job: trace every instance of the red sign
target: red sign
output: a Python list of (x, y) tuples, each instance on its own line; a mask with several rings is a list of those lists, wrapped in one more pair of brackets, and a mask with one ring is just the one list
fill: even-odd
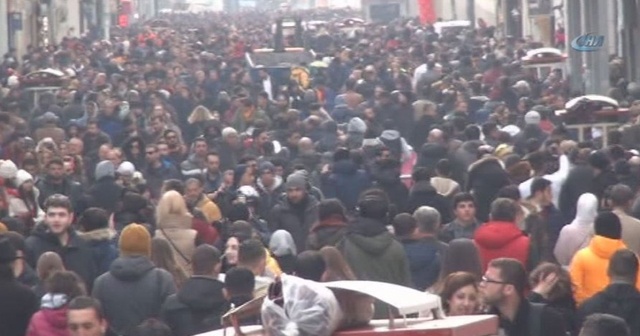
[(128, 27), (129, 23), (129, 19), (128, 15), (124, 14), (122, 14), (118, 16), (118, 24), (119, 26), (125, 28), (123, 27)]

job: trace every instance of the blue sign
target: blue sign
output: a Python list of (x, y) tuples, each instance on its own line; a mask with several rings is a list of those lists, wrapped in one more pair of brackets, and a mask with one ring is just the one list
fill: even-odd
[(570, 44), (573, 49), (578, 51), (585, 52), (589, 52), (596, 51), (603, 47), (605, 39), (603, 35), (597, 35), (590, 33), (583, 35), (579, 36), (572, 40)]

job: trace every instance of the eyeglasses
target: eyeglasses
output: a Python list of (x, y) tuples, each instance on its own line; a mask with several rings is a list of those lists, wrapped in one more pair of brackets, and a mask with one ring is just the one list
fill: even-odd
[(482, 276), (481, 281), (481, 283), (489, 283), (500, 284), (504, 285), (508, 284), (507, 282), (495, 280), (490, 279), (485, 276)]

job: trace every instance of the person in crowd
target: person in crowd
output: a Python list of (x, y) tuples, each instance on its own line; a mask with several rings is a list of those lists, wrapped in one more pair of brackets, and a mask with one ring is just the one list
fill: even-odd
[(15, 250), (18, 257), (14, 263), (14, 274), (18, 282), (30, 288), (34, 288), (40, 284), (40, 280), (34, 268), (29, 265), (26, 260), (26, 245), (24, 236), (16, 232), (10, 231), (4, 233), (0, 233), (3, 236), (9, 239)]
[(578, 198), (576, 217), (572, 222), (562, 228), (560, 232), (559, 237), (554, 250), (554, 255), (557, 261), (561, 266), (568, 267), (575, 254), (580, 250), (588, 246), (594, 234), (594, 222), (597, 216), (598, 202), (596, 196), (590, 193), (585, 193)]
[(186, 160), (182, 161), (180, 168), (182, 176), (189, 177), (199, 177), (203, 176), (206, 171), (207, 167), (207, 161), (206, 161), (208, 150), (208, 145), (206, 139), (203, 137), (199, 137), (194, 140), (191, 147), (191, 152)]
[[(596, 218), (594, 225), (594, 236), (588, 246), (578, 251), (573, 258), (569, 267), (572, 282), (574, 285), (574, 296), (578, 305), (602, 290), (608, 285), (609, 281), (607, 275), (607, 271), (610, 260), (617, 250), (626, 248), (621, 239), (621, 226), (619, 218), (611, 212), (601, 212)], [(640, 278), (637, 283), (640, 289)]]
[[(557, 209), (559, 206), (559, 199), (562, 188), (570, 172), (571, 166), (568, 156), (563, 154), (559, 156), (559, 161), (558, 170), (550, 174), (547, 174), (548, 160), (548, 152), (537, 151), (527, 155), (527, 160), (531, 167), (533, 177), (519, 184), (519, 188), (522, 199), (528, 199), (531, 195), (531, 183), (537, 178), (543, 178), (551, 183), (551, 191), (554, 205)], [(562, 149), (563, 145), (558, 147)]]
[(214, 194), (223, 186), (223, 175), (220, 169), (220, 157), (218, 153), (214, 151), (210, 151), (206, 157), (207, 166), (206, 171), (203, 176), (203, 186), (204, 192), (211, 200), (216, 198)]
[(430, 182), (439, 194), (445, 197), (449, 200), (455, 195), (461, 191), (459, 183), (452, 179), (452, 166), (451, 162), (447, 159), (442, 159), (436, 164), (435, 171), (435, 176), (430, 177)]
[(101, 208), (107, 211), (109, 215), (115, 211), (121, 200), (123, 192), (123, 187), (116, 182), (115, 171), (116, 173), (116, 168), (111, 161), (102, 161), (96, 166), (95, 175), (96, 182), (89, 191), (89, 195), (91, 196), (91, 202), (94, 207)]
[(81, 238), (86, 241), (92, 251), (97, 270), (97, 274), (102, 274), (108, 271), (111, 264), (118, 256), (117, 244), (115, 239), (117, 234), (113, 229), (109, 227), (109, 217), (108, 212), (100, 208), (90, 208), (84, 211), (78, 222), (82, 232), (79, 233)]
[[(409, 263), (402, 244), (394, 239), (393, 235), (387, 230), (386, 225), (390, 204), (385, 193), (378, 189), (371, 189), (362, 194), (358, 203), (359, 212), (354, 221), (349, 223), (345, 238), (338, 246), (350, 267), (352, 268), (358, 279), (385, 282), (411, 287), (412, 283)], [(377, 303), (376, 308), (376, 316), (383, 316), (384, 306)]]
[[(0, 294), (3, 304), (0, 304), (0, 329), (3, 335), (12, 336), (25, 336), (32, 315), (37, 312), (39, 305), (38, 299), (34, 293), (27, 287), (21, 284), (15, 279), (14, 272), (14, 265), (18, 257), (16, 250), (8, 238), (0, 236)], [(5, 304), (8, 302), (12, 304)]]
[(67, 306), (67, 323), (70, 336), (117, 336), (110, 328), (103, 312), (102, 306), (99, 301), (91, 297), (85, 296), (78, 296), (69, 302)]
[(638, 258), (633, 251), (626, 249), (620, 249), (613, 254), (609, 263), (607, 272), (610, 282), (604, 289), (582, 303), (578, 312), (581, 320), (587, 319), (591, 314), (604, 313), (611, 314), (623, 319), (628, 325), (632, 335), (640, 333), (640, 322), (636, 316), (636, 312), (640, 309), (640, 292), (636, 287), (638, 275)]
[(414, 231), (406, 238), (400, 240), (403, 245), (409, 264), (412, 277), (412, 281), (416, 289), (424, 291), (436, 282), (440, 271), (441, 262), (442, 256), (446, 253), (447, 245), (437, 239), (437, 236), (440, 225), (440, 214), (436, 209), (426, 206), (422, 206), (415, 210), (412, 217), (415, 219), (416, 227)]
[(543, 330), (546, 335), (555, 336), (565, 336), (567, 331), (566, 327), (561, 315), (552, 308), (528, 302), (525, 296), (527, 281), (525, 267), (519, 260), (510, 258), (497, 258), (490, 261), (486, 271), (480, 282), (480, 294), (485, 304), (490, 307), (490, 312), (499, 316), (499, 325), (502, 333), (509, 336), (524, 335), (541, 335)]
[(255, 239), (249, 239), (240, 244), (238, 251), (238, 261), (237, 266), (246, 268), (252, 271), (256, 279), (255, 286), (256, 284), (256, 290), (260, 290), (264, 289), (272, 283), (275, 278), (275, 276), (269, 272), (266, 267), (267, 257), (267, 252), (261, 242)]
[(510, 184), (508, 174), (504, 169), (500, 160), (492, 156), (488, 156), (473, 163), (469, 168), (465, 191), (471, 192), (476, 201), (476, 215), (479, 220), (483, 222), (489, 220), (489, 215), (491, 211), (491, 203), (496, 197), (501, 188)]
[(44, 177), (38, 180), (36, 186), (40, 193), (38, 200), (40, 207), (44, 209), (45, 201), (51, 196), (57, 194), (68, 196), (72, 203), (72, 206), (76, 204), (80, 198), (82, 193), (80, 184), (72, 181), (64, 176), (64, 165), (61, 159), (54, 158), (45, 165), (46, 173)]
[(220, 322), (221, 316), (228, 310), (228, 303), (223, 294), (224, 284), (217, 279), (220, 271), (220, 261), (221, 253), (215, 247), (205, 244), (197, 247), (192, 257), (193, 271), (194, 275), (187, 280), (176, 294), (169, 296), (163, 305), (161, 314), (162, 318), (172, 330), (174, 336), (189, 336), (221, 328)]
[(259, 208), (258, 212), (261, 217), (267, 218), (271, 209), (279, 202), (281, 195), (285, 192), (283, 180), (281, 176), (276, 175), (275, 166), (269, 161), (265, 161), (259, 164), (259, 177), (256, 184), (260, 195), (259, 200)]
[(444, 310), (447, 316), (470, 315), (479, 313), (480, 303), (478, 284), (478, 280), (473, 274), (464, 272), (456, 272), (448, 275), (442, 282), (442, 289), (438, 294), (442, 300)]
[(329, 198), (320, 202), (318, 206), (318, 222), (313, 225), (308, 236), (307, 243), (307, 248), (314, 250), (319, 250), (326, 246), (336, 246), (344, 237), (347, 230), (347, 217), (345, 208), (339, 200)]
[(69, 335), (68, 330), (67, 319), (68, 303), (75, 298), (79, 296), (86, 295), (86, 289), (81, 279), (75, 273), (68, 271), (61, 271), (53, 273), (46, 281), (46, 286), (47, 293), (41, 298), (40, 310), (33, 315), (29, 324), (26, 335), (29, 336), (64, 336)]
[(623, 184), (617, 184), (612, 187), (609, 195), (609, 199), (611, 203), (612, 211), (615, 214), (619, 217), (622, 228), (622, 239), (626, 246), (636, 254), (640, 254), (640, 220), (628, 214), (634, 198), (634, 192), (627, 186)]
[(585, 321), (580, 332), (579, 336), (605, 336), (609, 335), (632, 336), (630, 329), (624, 319), (610, 314), (598, 313), (599, 314), (594, 314), (588, 317)]
[(531, 290), (528, 296), (529, 302), (544, 304), (557, 310), (563, 317), (568, 330), (573, 334), (576, 330), (576, 304), (573, 295), (573, 286), (568, 271), (556, 264), (545, 262), (538, 265), (529, 275), (529, 282)]
[(270, 216), (269, 227), (270, 231), (285, 230), (291, 234), (296, 244), (296, 251), (301, 252), (307, 250), (306, 241), (312, 226), (318, 221), (318, 200), (308, 192), (307, 186), (307, 182), (300, 174), (293, 174), (288, 177), (285, 187), (286, 189), (286, 198), (280, 203), (273, 208)]
[(304, 251), (298, 255), (295, 264), (295, 269), (294, 274), (299, 277), (305, 279), (313, 281), (320, 282), (326, 269), (325, 261), (322, 255), (319, 251)]
[(222, 216), (219, 207), (210, 199), (205, 195), (201, 180), (194, 178), (189, 178), (185, 183), (185, 193), (184, 197), (188, 207), (200, 211), (205, 217), (207, 223), (212, 223), (221, 220)]
[(356, 206), (359, 195), (371, 186), (371, 182), (368, 173), (354, 162), (350, 156), (349, 150), (345, 148), (337, 148), (333, 155), (333, 163), (324, 172), (322, 176), (322, 192), (326, 198), (336, 198), (341, 201), (347, 210), (353, 210)]
[(225, 279), (223, 293), (231, 308), (239, 307), (252, 300), (255, 286), (255, 277), (249, 269), (241, 267), (234, 267), (225, 274)]
[(27, 226), (31, 229), (39, 222), (44, 219), (44, 213), (38, 202), (40, 195), (40, 191), (35, 187), (33, 175), (24, 170), (18, 170), (15, 179), (16, 193), (12, 195), (9, 195), (8, 204), (9, 215), (13, 217), (18, 217), (28, 223)]
[(457, 193), (452, 200), (452, 205), (454, 217), (453, 221), (450, 222), (443, 226), (439, 233), (439, 239), (446, 243), (448, 243), (455, 239), (463, 238), (472, 239), (476, 230), (480, 225), (480, 224), (476, 218), (476, 213), (475, 198), (470, 193)]
[(436, 209), (441, 215), (442, 221), (446, 223), (451, 221), (449, 201), (442, 195), (438, 193), (434, 186), (430, 182), (431, 178), (427, 168), (418, 168), (413, 172), (412, 176), (414, 183), (409, 193), (408, 203), (404, 209), (409, 213), (414, 213), (419, 208), (423, 206), (428, 206)]
[(35, 227), (33, 234), (27, 238), (25, 242), (27, 252), (26, 257), (28, 262), (33, 268), (36, 264), (41, 255), (47, 252), (54, 252), (61, 256), (66, 269), (74, 272), (80, 276), (86, 284), (88, 289), (92, 288), (92, 284), (98, 273), (96, 265), (91, 247), (87, 244), (72, 226), (74, 215), (71, 201), (68, 197), (58, 194), (49, 196), (44, 205), (45, 217), (44, 222)]
[(181, 289), (182, 285), (187, 281), (188, 277), (187, 272), (179, 265), (169, 242), (165, 239), (154, 237), (151, 242), (151, 260), (155, 266), (168, 272), (172, 275), (176, 288)]
[(518, 210), (517, 204), (512, 200), (504, 198), (497, 198), (491, 205), (491, 220), (478, 228), (474, 235), (474, 240), (478, 247), (479, 252), (482, 262), (483, 268), (485, 271), (490, 261), (497, 258), (514, 258), (526, 266), (529, 259), (530, 244), (529, 239), (523, 232), (519, 230), (515, 223)]
[(146, 171), (143, 173), (150, 188), (150, 191), (153, 199), (159, 199), (161, 195), (160, 190), (162, 185), (162, 181), (179, 178), (181, 176), (175, 166), (170, 163), (163, 160), (160, 154), (158, 146), (152, 144), (146, 146), (145, 150), (146, 158)]
[(446, 252), (442, 258), (440, 272), (438, 279), (438, 283), (435, 287), (440, 287), (443, 280), (450, 274), (458, 272), (464, 272), (472, 274), (479, 279), (483, 273), (482, 264), (478, 248), (471, 239), (461, 238), (452, 240), (448, 245)]
[(550, 251), (554, 248), (559, 236), (560, 232), (565, 224), (562, 214), (558, 210), (553, 203), (553, 195), (552, 182), (544, 178), (536, 178), (531, 182), (530, 189), (530, 196), (528, 201), (535, 209), (535, 213), (545, 225), (547, 235), (545, 243), (548, 247)]
[(54, 252), (46, 252), (40, 256), (37, 263), (36, 270), (38, 276), (39, 282), (32, 289), (38, 298), (42, 298), (46, 292), (45, 284), (47, 279), (54, 273), (58, 271), (64, 271), (65, 269), (64, 265), (62, 260), (58, 254)]
[(276, 260), (282, 271), (287, 274), (292, 274), (295, 268), (295, 260), (297, 253), (295, 243), (291, 235), (287, 231), (279, 230), (272, 233), (269, 243), (269, 249), (272, 255)]
[(135, 223), (127, 226), (122, 232), (119, 238), (119, 249), (120, 255), (111, 265), (109, 272), (98, 277), (92, 291), (92, 296), (102, 303), (105, 316), (113, 330), (118, 333), (125, 334), (130, 332), (145, 319), (152, 317), (159, 317), (162, 305), (168, 297), (176, 292), (174, 281), (170, 273), (153, 265), (150, 259), (151, 251), (151, 238), (149, 232), (144, 226)]
[(157, 229), (154, 236), (167, 240), (169, 242), (179, 265), (189, 274), (191, 274), (190, 257), (195, 249), (197, 232), (192, 227), (193, 216), (188, 212), (185, 200), (180, 193), (174, 190), (170, 190), (163, 194), (158, 203), (156, 210), (156, 217)]

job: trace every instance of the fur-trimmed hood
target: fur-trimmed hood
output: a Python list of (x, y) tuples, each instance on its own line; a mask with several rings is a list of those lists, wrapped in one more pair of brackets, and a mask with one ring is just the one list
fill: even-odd
[(105, 229), (100, 229), (87, 232), (79, 232), (79, 236), (86, 241), (111, 241), (117, 236), (117, 232), (115, 230), (108, 228), (103, 228)]

